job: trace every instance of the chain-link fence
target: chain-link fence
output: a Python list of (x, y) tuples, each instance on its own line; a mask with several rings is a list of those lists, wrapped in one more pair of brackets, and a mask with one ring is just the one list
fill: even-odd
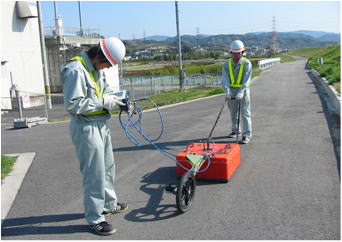
[[(63, 103), (63, 94), (51, 94), (50, 99), (46, 99), (46, 95), (43, 93), (35, 93), (18, 90), (11, 90), (11, 94), (10, 97), (1, 97), (1, 123), (12, 123), (16, 119), (29, 119), (39, 117), (48, 119), (48, 121), (62, 121), (68, 119), (69, 115), (65, 110)], [(179, 81), (178, 76), (136, 76), (134, 77), (126, 77), (120, 79), (120, 89), (129, 91), (131, 96), (138, 99), (148, 96), (155, 95), (170, 90), (179, 88)], [(201, 86), (220, 86), (221, 79), (221, 75), (190, 75), (185, 78), (184, 87)], [(49, 110), (48, 105), (50, 101), (52, 108)]]

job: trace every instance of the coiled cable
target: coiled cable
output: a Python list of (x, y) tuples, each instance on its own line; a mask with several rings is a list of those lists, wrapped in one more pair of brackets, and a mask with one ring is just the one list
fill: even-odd
[[(121, 110), (119, 116), (119, 121), (121, 126), (124, 130), (125, 134), (130, 141), (136, 146), (140, 147), (142, 145), (138, 141), (129, 130), (130, 127), (134, 127), (140, 135), (156, 149), (160, 152), (165, 156), (169, 158), (175, 162), (186, 171), (190, 171), (194, 173), (200, 173), (205, 171), (209, 168), (211, 161), (209, 153), (205, 152), (202, 153), (208, 161), (208, 163), (206, 167), (198, 171), (194, 171), (191, 169), (187, 168), (177, 161), (175, 155), (168, 152), (158, 147), (155, 143), (157, 141), (162, 137), (164, 130), (164, 123), (163, 116), (161, 112), (156, 104), (152, 99), (148, 98), (143, 98), (153, 103), (158, 113), (160, 119), (161, 125), (161, 131), (157, 138), (153, 139), (146, 136), (143, 131), (141, 122), (142, 120), (142, 111), (139, 105), (134, 102), (130, 104), (134, 107), (128, 112)], [(123, 121), (122, 114), (124, 111), (127, 115), (127, 121)]]

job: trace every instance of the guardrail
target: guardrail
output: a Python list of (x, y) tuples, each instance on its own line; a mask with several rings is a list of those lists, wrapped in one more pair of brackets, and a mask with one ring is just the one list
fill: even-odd
[(268, 68), (276, 64), (279, 64), (281, 59), (279, 58), (269, 58), (271, 59), (267, 59), (258, 61), (258, 65), (260, 70), (263, 70)]

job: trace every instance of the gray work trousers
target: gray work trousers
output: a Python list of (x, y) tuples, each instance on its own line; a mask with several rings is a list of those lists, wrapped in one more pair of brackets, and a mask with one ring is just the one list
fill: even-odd
[[(249, 89), (246, 89), (243, 97), (241, 101), (240, 99), (240, 118), (240, 125), (242, 120), (242, 136), (248, 137), (251, 138), (252, 136), (252, 125), (251, 116), (250, 97), (250, 93)], [(228, 105), (231, 116), (232, 132), (237, 133), (238, 133), (240, 129), (238, 126), (238, 103), (239, 101), (232, 99), (228, 99)], [(235, 93), (232, 94), (235, 95)]]
[(80, 162), (80, 169), (83, 175), (83, 197), (84, 201), (85, 217), (88, 223), (94, 225), (106, 220), (102, 214), (104, 210), (107, 212), (113, 210), (117, 205), (117, 197), (114, 189), (115, 173), (115, 165), (112, 147), (110, 131), (106, 124), (106, 121), (80, 122), (78, 120), (72, 119), (70, 123), (70, 133), (72, 141), (75, 146), (77, 155)]

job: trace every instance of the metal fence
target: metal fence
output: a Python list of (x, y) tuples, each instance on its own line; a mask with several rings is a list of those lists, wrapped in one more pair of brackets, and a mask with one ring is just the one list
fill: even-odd
[[(1, 122), (10, 124), (16, 119), (29, 119), (37, 117), (46, 118), (50, 121), (61, 121), (66, 120), (69, 116), (64, 107), (63, 102), (63, 94), (51, 94), (51, 99), (52, 109), (47, 109), (46, 96), (44, 93), (35, 93), (18, 90), (13, 90), (10, 97), (1, 97)], [(159, 94), (159, 93), (179, 88), (179, 81), (178, 76), (136, 76), (134, 77), (130, 77), (120, 78), (120, 89), (129, 91), (131, 96), (138, 99), (148, 96)], [(190, 75), (185, 78), (185, 87), (202, 86), (220, 86), (221, 75)]]
[[(137, 99), (148, 96), (159, 94), (159, 93), (179, 88), (179, 77), (174, 75), (168, 76), (136, 76), (130, 77), (120, 78), (120, 86), (121, 90), (126, 90), (130, 91), (130, 95)], [(184, 83), (184, 87), (201, 86), (219, 86), (221, 82), (221, 75), (190, 75), (185, 78)]]
[[(98, 29), (85, 28), (81, 30), (80, 28), (70, 27), (63, 27), (63, 35), (66, 36), (79, 36), (91, 38), (102, 38), (104, 37), (100, 34), (100, 30)], [(56, 34), (56, 27), (54, 26), (46, 26), (48, 27), (44, 27), (44, 36), (48, 37), (55, 36)]]

